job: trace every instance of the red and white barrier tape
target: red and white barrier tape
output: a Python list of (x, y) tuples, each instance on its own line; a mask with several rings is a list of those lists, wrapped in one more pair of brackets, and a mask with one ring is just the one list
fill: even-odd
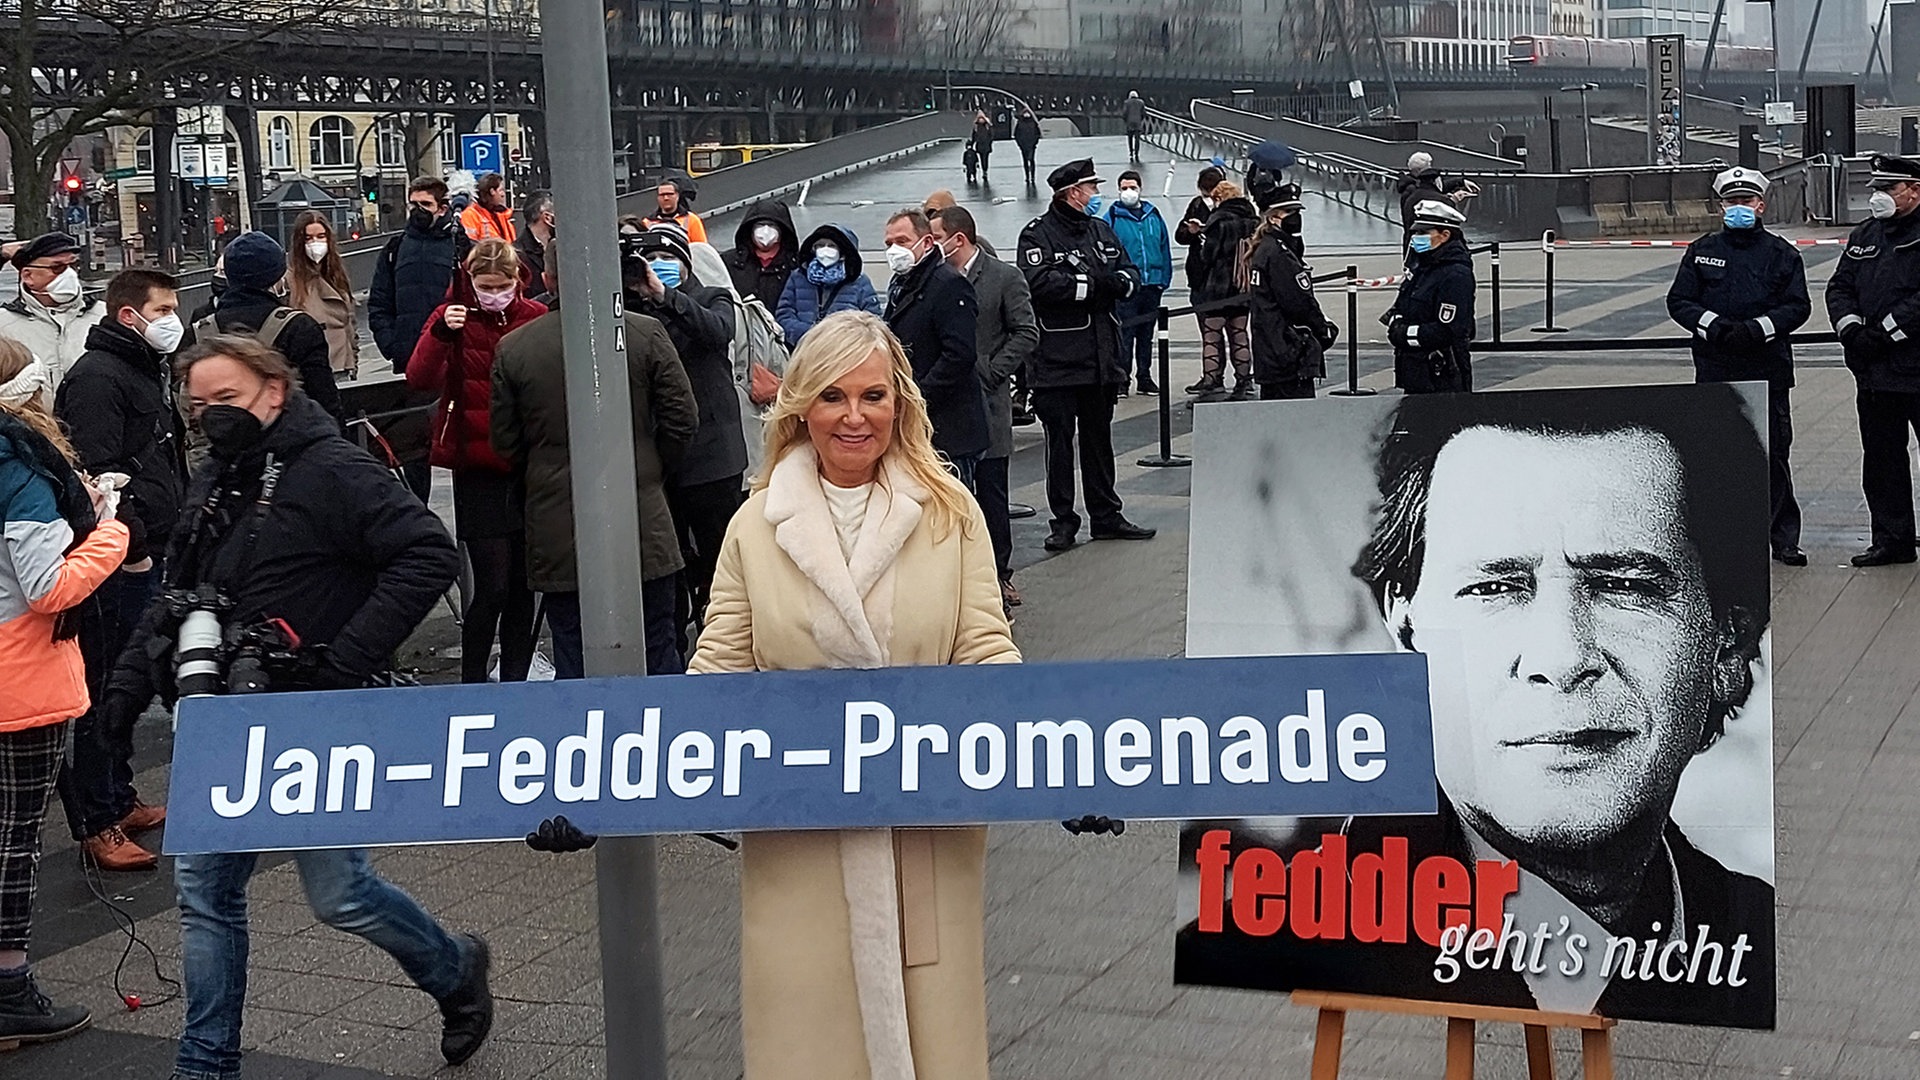
[(1406, 276), (1404, 273), (1400, 273), (1378, 278), (1362, 279), (1352, 282), (1353, 287), (1361, 289), (1375, 289), (1391, 287), (1396, 287), (1404, 281)]
[[(1620, 240), (1573, 240), (1557, 239), (1552, 242), (1554, 247), (1621, 247), (1644, 248), (1686, 248), (1694, 241), (1666, 239)], [(1841, 246), (1847, 242), (1845, 238), (1789, 238), (1788, 243), (1802, 247), (1827, 246)]]

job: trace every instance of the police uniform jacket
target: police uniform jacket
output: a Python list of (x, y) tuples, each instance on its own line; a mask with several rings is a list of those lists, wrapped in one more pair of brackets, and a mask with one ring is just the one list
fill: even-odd
[[(1683, 255), (1666, 303), (1672, 319), (1692, 334), (1692, 354), (1699, 381), (1762, 379), (1779, 388), (1793, 386), (1792, 355), (1788, 335), (1807, 321), (1811, 309), (1802, 256), (1790, 243), (1761, 227), (1716, 230), (1694, 241)], [(1745, 322), (1751, 340), (1727, 340), (1729, 329)]]
[(1040, 345), (1028, 362), (1026, 384), (1031, 390), (1100, 385), (1124, 386), (1128, 374), (1119, 357), (1117, 321), (1113, 313), (1116, 301), (1131, 294), (1138, 286), (1139, 273), (1109, 225), (1076, 209), (1063, 200), (1056, 200), (1047, 212), (1029, 223), (1020, 236), (1017, 262), (1028, 283), (1041, 335)]
[[(1832, 325), (1849, 342), (1845, 347), (1846, 362), (1863, 389), (1887, 392), (1920, 392), (1920, 212), (1896, 218), (1868, 220), (1853, 231), (1829, 281), (1825, 298)], [(1857, 336), (1848, 334), (1852, 327), (1863, 328)]]
[(1476, 332), (1474, 308), (1476, 287), (1472, 262), (1463, 237), (1457, 231), (1440, 248), (1412, 255), (1406, 277), (1389, 312), (1389, 337), (1395, 349), (1396, 387), (1415, 392), (1463, 391), (1471, 388), (1469, 344)]
[(1284, 383), (1325, 376), (1323, 336), (1327, 321), (1314, 292), (1310, 271), (1278, 234), (1262, 237), (1249, 265), (1250, 318), (1249, 325), (1254, 378), (1261, 383)]

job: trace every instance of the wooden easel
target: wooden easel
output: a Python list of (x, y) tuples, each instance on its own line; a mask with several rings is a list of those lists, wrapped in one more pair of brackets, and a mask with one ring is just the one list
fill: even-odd
[(1294, 991), (1290, 997), (1294, 1004), (1318, 1009), (1311, 1080), (1338, 1080), (1345, 1017), (1349, 1011), (1367, 1011), (1447, 1018), (1445, 1080), (1472, 1080), (1474, 1073), (1475, 1025), (1479, 1021), (1522, 1024), (1524, 1028), (1530, 1080), (1554, 1080), (1555, 1073), (1549, 1031), (1553, 1028), (1578, 1028), (1582, 1034), (1583, 1080), (1614, 1080), (1610, 1035), (1615, 1020), (1590, 1014), (1578, 1014), (1315, 991)]

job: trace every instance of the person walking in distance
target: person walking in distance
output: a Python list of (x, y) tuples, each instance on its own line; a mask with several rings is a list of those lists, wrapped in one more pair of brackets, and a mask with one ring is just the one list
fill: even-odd
[(290, 306), (314, 318), (326, 333), (330, 368), (335, 379), (357, 380), (359, 360), (354, 290), (339, 255), (333, 231), (325, 215), (307, 210), (294, 219), (294, 233), (299, 242), (297, 250), (288, 252), (287, 272)]
[(1809, 560), (1799, 546), (1801, 515), (1793, 490), (1789, 462), (1792, 434), (1790, 391), (1794, 383), (1792, 348), (1787, 337), (1810, 318), (1811, 305), (1803, 261), (1798, 249), (1762, 225), (1768, 179), (1759, 171), (1735, 166), (1715, 176), (1714, 189), (1722, 204), (1723, 228), (1695, 240), (1684, 253), (1666, 301), (1671, 318), (1692, 335), (1691, 348), (1697, 382), (1764, 380), (1768, 383), (1770, 491), (1771, 507), (1770, 536), (1773, 558), (1786, 566), (1805, 566)]
[(931, 235), (945, 252), (948, 263), (974, 288), (978, 309), (975, 336), (977, 357), (976, 372), (985, 397), (990, 445), (975, 469), (975, 490), (992, 541), (1004, 607), (1009, 611), (1022, 600), (1012, 581), (1009, 465), (1013, 447), (1011, 378), (1026, 362), (1041, 339), (1027, 282), (1019, 270), (984, 251), (977, 242), (977, 227), (972, 214), (962, 207), (952, 207), (931, 219)]
[(520, 295), (520, 266), (510, 243), (492, 237), (474, 244), (449, 299), (433, 314), (407, 366), (406, 380), (413, 389), (437, 391), (431, 439), (432, 464), (453, 471), (456, 532), (471, 564), (473, 583), (461, 626), (463, 683), (488, 682), (489, 662), (497, 633), (501, 682), (525, 680), (531, 664), (534, 641), (534, 601), (526, 580), (523, 493), (510, 465), (490, 444), (490, 408), (494, 352), (502, 336), (546, 312), (545, 307)]
[(1156, 534), (1125, 519), (1117, 492), (1111, 430), (1117, 390), (1128, 375), (1120, 359), (1114, 305), (1138, 288), (1139, 273), (1109, 225), (1086, 212), (1102, 181), (1090, 159), (1078, 159), (1051, 172), (1048, 183), (1054, 194), (1049, 210), (1023, 228), (1016, 260), (1030, 287), (1041, 340), (1027, 367), (1033, 409), (1046, 431), (1047, 492), (1051, 518), (1046, 550), (1061, 552), (1076, 544), (1081, 518), (1075, 511), (1074, 476), (1076, 444), (1092, 539), (1146, 540)]
[[(1153, 350), (1158, 324), (1144, 318), (1158, 310), (1173, 273), (1169, 230), (1157, 207), (1143, 196), (1140, 173), (1131, 169), (1119, 174), (1117, 199), (1104, 207), (1102, 214), (1141, 273), (1141, 283), (1134, 293), (1117, 304), (1115, 314), (1120, 321), (1120, 353), (1123, 363), (1131, 359), (1133, 377), (1142, 396), (1160, 392), (1152, 376)], [(1126, 394), (1125, 379), (1120, 392)]]
[(1313, 398), (1316, 379), (1325, 377), (1325, 352), (1337, 338), (1338, 328), (1327, 319), (1315, 295), (1311, 271), (1293, 250), (1288, 222), (1301, 208), (1298, 185), (1288, 185), (1265, 211), (1261, 223), (1244, 247), (1237, 278), (1250, 299), (1249, 330), (1253, 371), (1261, 400)]
[[(82, 629), (77, 639), (85, 663), (90, 698), (104, 702), (107, 677), (164, 579), (167, 541), (183, 509), (187, 475), (182, 417), (174, 405), (168, 361), (183, 339), (175, 279), (163, 273), (134, 269), (111, 278), (103, 300), (113, 315), (89, 332), (89, 349), (72, 367), (55, 396), (54, 413), (65, 427), (80, 467), (92, 475), (120, 474), (128, 478), (121, 492), (122, 518), (132, 530), (127, 560), (79, 611)], [(134, 727), (113, 727), (103, 709), (91, 708), (74, 722), (70, 765), (62, 774), (59, 789), (73, 835), (96, 866), (109, 870), (146, 870), (156, 865), (156, 857), (128, 836), (156, 828), (165, 821), (165, 807), (143, 803), (133, 785)]]
[(1147, 106), (1137, 90), (1131, 90), (1121, 109), (1121, 116), (1126, 128), (1130, 161), (1137, 164), (1140, 160), (1140, 144), (1147, 114)]
[(1920, 432), (1920, 213), (1920, 160), (1881, 154), (1872, 159), (1870, 219), (1853, 229), (1828, 283), (1826, 301), (1832, 325), (1841, 338), (1847, 366), (1854, 373), (1862, 450), (1862, 482), (1871, 522), (1871, 546), (1851, 558), (1855, 566), (1870, 567), (1916, 561), (1915, 515), (1909, 459), (1909, 430)]
[(1472, 390), (1470, 343), (1475, 333), (1475, 283), (1473, 265), (1461, 230), (1466, 218), (1449, 202), (1427, 201), (1416, 207), (1409, 244), (1408, 270), (1392, 306), (1380, 318), (1394, 347), (1396, 386), (1408, 393), (1467, 392)]
[[(76, 640), (82, 628), (77, 607), (123, 567), (129, 544), (128, 526), (116, 519), (115, 494), (80, 475), (74, 454), (46, 407), (36, 378), (24, 394), (0, 395), (0, 520), (4, 520), (4, 559), (0, 559), (0, 960), (0, 1052), (64, 1038), (87, 1028), (92, 1016), (85, 1006), (53, 1004), (34, 980), (29, 951), (43, 827), (67, 741), (69, 723), (92, 707), (85, 661)], [(40, 362), (18, 341), (0, 338), (0, 382), (11, 382)]]
[(1013, 129), (1013, 138), (1021, 153), (1023, 162), (1024, 179), (1029, 186), (1036, 184), (1036, 160), (1037, 146), (1042, 136), (1040, 124), (1031, 109), (1023, 107)]
[(984, 111), (978, 111), (969, 138), (970, 145), (977, 156), (980, 178), (983, 182), (988, 180), (988, 171), (995, 138), (995, 134), (991, 120)]

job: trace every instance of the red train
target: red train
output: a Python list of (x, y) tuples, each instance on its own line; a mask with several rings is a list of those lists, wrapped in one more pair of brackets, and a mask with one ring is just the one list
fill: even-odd
[[(1644, 39), (1607, 39), (1538, 35), (1521, 35), (1509, 39), (1508, 65), (1576, 69), (1644, 70), (1647, 65), (1647, 47)], [(1713, 60), (1715, 70), (1766, 71), (1773, 68), (1773, 50), (1767, 47), (1735, 46), (1723, 43), (1716, 45)], [(1690, 41), (1686, 45), (1686, 60), (1689, 70), (1698, 71), (1705, 58), (1705, 43)]]

